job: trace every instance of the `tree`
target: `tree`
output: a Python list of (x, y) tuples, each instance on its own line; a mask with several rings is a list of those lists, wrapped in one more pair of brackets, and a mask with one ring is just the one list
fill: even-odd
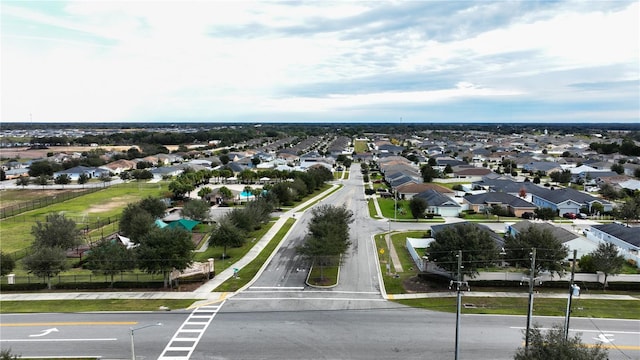
[(537, 218), (543, 220), (553, 220), (556, 216), (557, 215), (556, 211), (551, 208), (547, 207), (543, 207), (541, 208), (537, 208), (533, 211), (535, 212)]
[(552, 232), (548, 229), (531, 225), (514, 236), (510, 236), (506, 238), (504, 247), (508, 257), (511, 262), (524, 267), (529, 266), (531, 261), (530, 254), (532, 248), (536, 248), (535, 275), (542, 271), (546, 271), (555, 272), (559, 274), (563, 272), (562, 261), (568, 256), (568, 250), (561, 242), (556, 239)]
[(427, 202), (425, 199), (414, 196), (409, 202), (409, 207), (414, 218), (414, 219), (418, 219), (424, 217), (424, 214), (428, 206)]
[(13, 257), (8, 254), (3, 253), (5, 252), (0, 252), (0, 276), (3, 276), (8, 274), (12, 272), (15, 267), (15, 261)]
[(616, 164), (618, 163), (614, 164), (610, 167), (611, 171), (615, 172), (620, 175), (623, 174), (624, 174), (624, 166), (621, 164)]
[(65, 251), (59, 247), (45, 247), (35, 248), (34, 252), (22, 259), (22, 262), (25, 270), (37, 276), (45, 278), (47, 284), (47, 288), (51, 290), (51, 277), (58, 275), (61, 272), (67, 269)]
[(55, 184), (64, 185), (71, 183), (71, 178), (66, 174), (61, 174), (55, 178), (54, 181)]
[(92, 247), (90, 252), (86, 259), (84, 267), (91, 270), (95, 274), (110, 276), (112, 287), (114, 282), (114, 276), (124, 271), (133, 270), (136, 264), (134, 252), (117, 242), (108, 240), (103, 241)]
[(218, 189), (218, 192), (222, 198), (225, 202), (233, 198), (233, 193), (230, 189), (225, 186), (222, 186), (222, 187)]
[(172, 192), (175, 199), (180, 199), (185, 197), (185, 195), (194, 190), (195, 186), (190, 182), (185, 179), (178, 179), (171, 181), (167, 188)]
[(498, 252), (496, 244), (489, 230), (480, 227), (474, 224), (468, 223), (461, 223), (446, 227), (434, 234), (434, 240), (427, 249), (428, 257), (438, 265), (439, 267), (448, 271), (453, 275), (457, 274), (458, 268), (458, 251), (462, 249), (462, 262), (464, 267), (462, 273), (473, 277), (477, 272), (478, 268), (487, 266), (494, 262), (498, 257)]
[(140, 238), (149, 232), (153, 227), (156, 218), (151, 215), (138, 204), (132, 204), (127, 205), (123, 211), (119, 223), (119, 230), (121, 234), (130, 238), (133, 242), (138, 243)]
[(153, 172), (152, 174), (149, 170), (143, 169), (136, 169), (131, 171), (131, 177), (138, 181), (143, 180), (149, 180), (153, 178)]
[(81, 175), (80, 173), (78, 180), (77, 179), (78, 184), (84, 184), (88, 182), (89, 181), (89, 177), (86, 173), (82, 173)]
[(29, 185), (30, 181), (30, 178), (27, 176), (21, 176), (16, 179), (16, 185), (18, 186), (22, 186), (23, 188), (28, 185)]
[(31, 164), (29, 168), (29, 176), (33, 177), (37, 177), (43, 175), (52, 176), (54, 172), (54, 168), (51, 162), (45, 160), (40, 161), (36, 161)]
[(12, 353), (10, 348), (8, 349), (4, 349), (0, 350), (0, 360), (18, 360), (21, 356), (13, 354)]
[(427, 164), (428, 165), (423, 165), (420, 170), (421, 170), (421, 174), (424, 182), (432, 182), (435, 177), (436, 179), (439, 175), (439, 171), (438, 170), (433, 168), (432, 166)]
[(197, 194), (200, 198), (204, 199), (208, 194), (212, 193), (213, 190), (209, 187), (202, 187), (198, 192)]
[(444, 172), (445, 174), (449, 174), (453, 173), (453, 170), (450, 164), (447, 164), (445, 167)]
[(36, 248), (48, 247), (51, 248), (57, 247), (63, 249), (67, 249), (72, 248), (82, 243), (82, 238), (80, 230), (77, 227), (74, 220), (65, 218), (65, 216), (61, 214), (50, 214), (46, 216), (46, 221), (43, 223), (39, 221), (31, 228), (31, 233), (35, 239), (32, 245)]
[(565, 333), (562, 327), (555, 325), (545, 333), (541, 331), (539, 325), (535, 325), (529, 331), (529, 348), (518, 348), (513, 360), (545, 360), (549, 359), (560, 360), (604, 360), (608, 359), (608, 352), (601, 345), (589, 346), (583, 344), (580, 335), (576, 335), (565, 340)]
[(222, 246), (223, 250), (222, 259), (226, 258), (227, 247), (240, 247), (246, 242), (246, 235), (244, 231), (239, 228), (226, 217), (221, 220), (216, 228), (212, 232), (209, 241), (209, 246)]
[(591, 253), (593, 265), (596, 271), (603, 271), (605, 278), (604, 277), (603, 290), (608, 286), (608, 276), (619, 274), (623, 267), (625, 261), (624, 256), (619, 254), (617, 246), (612, 243), (606, 242), (601, 242), (595, 250)]
[(144, 198), (138, 202), (139, 207), (148, 213), (154, 218), (161, 218), (165, 215), (166, 207), (165, 203), (161, 199), (156, 197), (149, 196)]
[(190, 266), (193, 261), (192, 251), (194, 246), (190, 233), (185, 230), (177, 228), (168, 228), (162, 229), (158, 228), (154, 228), (150, 231), (141, 237), (139, 242), (139, 246), (135, 249), (138, 267), (147, 273), (162, 274), (165, 288), (169, 287), (169, 276), (172, 270), (176, 270), (181, 271)]
[(307, 236), (303, 239), (303, 244), (297, 248), (298, 253), (311, 260), (313, 264), (320, 267), (320, 281), (324, 281), (323, 270), (324, 266), (332, 263), (346, 253), (351, 243), (349, 239), (349, 226), (353, 221), (353, 213), (345, 207), (337, 207), (329, 205), (322, 205), (312, 210), (312, 218), (309, 223)]
[(102, 173), (98, 179), (104, 183), (109, 182), (112, 180), (110, 175), (105, 173)]
[(209, 203), (203, 200), (191, 200), (184, 203), (182, 210), (182, 216), (192, 220), (203, 222), (210, 220), (211, 217)]
[(41, 174), (35, 179), (35, 183), (43, 186), (47, 185), (50, 179), (50, 176), (45, 174)]

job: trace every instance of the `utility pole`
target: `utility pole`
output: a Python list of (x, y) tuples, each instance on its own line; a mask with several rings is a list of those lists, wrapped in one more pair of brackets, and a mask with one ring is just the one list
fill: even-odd
[(528, 311), (526, 324), (525, 343), (525, 350), (528, 350), (529, 344), (530, 331), (531, 321), (533, 309), (533, 291), (535, 279), (535, 266), (536, 252), (536, 248), (533, 248), (531, 255), (531, 265), (529, 281), (529, 288)]
[[(457, 281), (455, 281), (456, 287), (457, 294), (456, 309), (456, 322), (455, 345), (455, 360), (459, 360), (459, 346), (460, 328), (461, 306), (461, 294), (462, 286), (465, 286), (466, 290), (470, 290), (467, 282), (462, 280), (462, 271), (463, 267), (462, 262), (462, 250), (459, 250), (456, 256), (458, 259), (458, 264)], [(450, 281), (450, 289), (454, 282), (454, 281)]]
[(576, 264), (577, 250), (574, 249), (573, 254), (571, 274), (569, 286), (569, 294), (568, 298), (564, 329), (565, 333), (565, 341), (569, 340), (568, 339), (570, 319), (571, 308), (573, 292), (574, 292), (574, 284), (575, 270)]
[(458, 260), (458, 267), (456, 287), (457, 291), (456, 312), (456, 321), (455, 344), (455, 360), (459, 360), (459, 342), (460, 324), (461, 302), (461, 293), (460, 289), (461, 283), (462, 256), (462, 252), (460, 249), (457, 256)]

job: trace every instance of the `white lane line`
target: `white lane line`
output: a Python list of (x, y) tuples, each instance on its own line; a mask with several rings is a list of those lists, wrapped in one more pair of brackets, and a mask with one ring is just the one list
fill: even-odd
[(118, 338), (94, 338), (92, 339), (0, 339), (0, 342), (76, 342), (97, 341), (116, 341)]
[[(640, 331), (621, 331), (609, 330), (605, 330), (599, 331), (601, 330), (585, 329), (571, 329), (570, 327), (570, 330), (575, 332), (590, 333), (605, 333), (626, 334), (630, 334), (634, 335), (636, 334), (640, 334)], [(512, 329), (516, 329), (523, 330), (526, 328), (524, 327), (510, 327)], [(552, 329), (550, 328), (540, 328), (538, 329), (546, 331)]]
[(290, 300), (299, 301), (316, 300), (339, 301), (382, 301), (386, 302), (386, 299), (373, 299), (351, 298), (328, 298), (324, 297), (320, 298), (313, 298), (309, 297), (301, 298), (274, 297), (256, 298), (243, 298), (236, 296), (230, 299), (236, 301), (253, 301), (258, 300), (262, 301), (267, 300)]
[[(211, 305), (195, 308), (181, 326), (176, 332), (163, 351), (158, 360), (166, 360), (175, 359), (188, 360), (198, 344), (204, 333), (221, 307), (226, 301), (226, 300), (217, 305)], [(193, 343), (191, 346), (175, 346), (174, 343), (182, 343), (179, 345), (184, 345), (185, 342)], [(199, 324), (202, 328), (196, 329), (190, 328), (186, 329), (184, 328)], [(193, 319), (202, 320), (206, 319), (206, 321), (192, 321)], [(180, 352), (180, 355), (175, 354)], [(197, 336), (193, 336), (195, 333)]]

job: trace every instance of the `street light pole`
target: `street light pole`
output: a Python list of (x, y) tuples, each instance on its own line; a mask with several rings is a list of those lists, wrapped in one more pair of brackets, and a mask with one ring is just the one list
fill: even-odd
[(576, 264), (577, 250), (574, 249), (573, 254), (572, 264), (572, 268), (569, 286), (569, 294), (568, 298), (566, 314), (564, 332), (565, 330), (565, 341), (567, 341), (569, 332), (570, 314), (571, 310), (572, 298), (574, 290), (574, 284), (575, 270)]
[(529, 291), (528, 310), (526, 326), (525, 341), (525, 350), (528, 350), (529, 344), (530, 331), (531, 321), (533, 309), (533, 291), (535, 279), (535, 266), (536, 252), (536, 248), (533, 248), (531, 255), (531, 265), (529, 283)]
[(135, 352), (134, 339), (134, 333), (135, 331), (150, 327), (157, 326), (162, 326), (162, 323), (159, 322), (155, 324), (150, 324), (136, 328), (130, 328), (131, 352), (132, 358), (132, 360), (136, 360)]
[(461, 274), (462, 264), (462, 252), (460, 249), (457, 256), (458, 260), (457, 282), (456, 287), (457, 291), (456, 312), (456, 321), (455, 344), (455, 360), (459, 360), (459, 342), (460, 324), (461, 302), (461, 286), (462, 278)]

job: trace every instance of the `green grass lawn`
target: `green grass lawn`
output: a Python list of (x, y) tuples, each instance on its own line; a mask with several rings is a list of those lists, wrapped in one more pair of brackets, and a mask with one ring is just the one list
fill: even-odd
[[(128, 203), (136, 202), (148, 196), (159, 196), (167, 192), (167, 182), (153, 184), (142, 183), (138, 184), (124, 184), (112, 186), (96, 192), (42, 208), (34, 210), (0, 221), (0, 240), (0, 250), (6, 253), (12, 253), (28, 247), (32, 241), (31, 229), (37, 221), (45, 221), (46, 214), (62, 212), (66, 217), (74, 220), (80, 226), (85, 221), (95, 222), (99, 217), (101, 222), (114, 222)], [(113, 230), (112, 226), (105, 230)]]
[(369, 216), (372, 218), (380, 218), (377, 213), (375, 205), (375, 199), (368, 199), (367, 202), (369, 212)]
[(361, 154), (369, 151), (369, 149), (366, 140), (355, 140), (354, 143), (354, 152), (357, 154)]
[(171, 309), (185, 309), (198, 300), (192, 299), (182, 299), (178, 300), (170, 299), (147, 300), (133, 299), (102, 299), (100, 300), (50, 300), (28, 301), (1, 301), (0, 313), (47, 313), (52, 312), (59, 313), (105, 311), (153, 311), (158, 310), (162, 305)]
[[(614, 318), (640, 320), (640, 300), (593, 300), (579, 299), (573, 298), (571, 317)], [(526, 315), (528, 311), (528, 297), (515, 298), (497, 297), (465, 297), (463, 292), (462, 303), (462, 314), (495, 314)], [(451, 297), (402, 300), (393, 300), (399, 303), (410, 306), (445, 312), (456, 312), (456, 297)], [(567, 299), (534, 298), (533, 316), (564, 316), (566, 313)]]
[(329, 265), (321, 266), (313, 265), (311, 269), (310, 273), (308, 277), (308, 284), (315, 286), (333, 286), (338, 284), (339, 269), (339, 265)]

